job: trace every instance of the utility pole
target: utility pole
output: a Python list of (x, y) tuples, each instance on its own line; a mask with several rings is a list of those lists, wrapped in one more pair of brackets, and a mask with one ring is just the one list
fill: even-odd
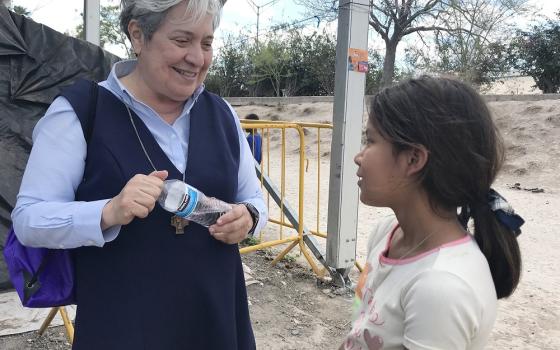
[(100, 0), (84, 0), (84, 28), (85, 40), (96, 45), (100, 46)]
[(260, 13), (260, 9), (273, 4), (277, 2), (279, 0), (272, 0), (265, 4), (261, 5), (257, 5), (254, 1), (250, 0), (246, 0), (251, 6), (257, 15), (257, 24), (256, 41), (257, 51), (259, 48), (259, 29)]
[(332, 135), (330, 172), (327, 241), (326, 261), (329, 266), (340, 274), (341, 278), (334, 280), (336, 284), (349, 285), (348, 272), (355, 263), (359, 192), (356, 184), (357, 180), (356, 174), (357, 168), (353, 161), (354, 155), (360, 151), (363, 120), (365, 82), (368, 63), (368, 0), (341, 0), (339, 9), (335, 80), (335, 92), (333, 116), (334, 126)]

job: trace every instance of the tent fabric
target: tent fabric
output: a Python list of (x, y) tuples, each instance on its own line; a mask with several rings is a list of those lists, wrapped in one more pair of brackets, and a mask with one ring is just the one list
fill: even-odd
[[(11, 12), (4, 6), (0, 6), (0, 178), (0, 248), (3, 252), (6, 235), (11, 224), (10, 213), (15, 204), (23, 173), (31, 148), (31, 137), (34, 126), (63, 87), (70, 85), (76, 80), (82, 78), (97, 81), (105, 80), (113, 63), (117, 62), (120, 58), (107, 52), (95, 45), (60, 33), (46, 26), (35, 22), (29, 18)], [(11, 288), (3, 256), (0, 260), (0, 290)]]
[(0, 21), (0, 56), (23, 54), (27, 51), (27, 47), (23, 38), (20, 33), (11, 16), (7, 16), (7, 9), (0, 5), (0, 10), (2, 21)]

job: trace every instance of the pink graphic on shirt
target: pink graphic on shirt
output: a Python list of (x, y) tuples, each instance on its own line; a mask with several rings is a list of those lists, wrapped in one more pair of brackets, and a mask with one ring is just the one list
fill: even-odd
[(349, 338), (347, 338), (344, 343), (340, 346), (339, 350), (362, 350), (360, 346), (359, 345), (356, 347), (353, 339)]
[(371, 287), (367, 287), (365, 292), (364, 295), (364, 299), (367, 300), (367, 312), (368, 318), (367, 318), (369, 322), (375, 325), (380, 326), (384, 324), (384, 321), (381, 320), (379, 314), (376, 309), (373, 289)]
[(369, 330), (366, 329), (364, 333), (364, 339), (368, 347), (368, 350), (378, 350), (382, 349), (384, 343), (382, 338), (378, 336), (374, 336), (370, 335)]
[[(381, 337), (376, 335), (374, 336), (369, 333), (369, 330), (366, 329), (364, 333), (364, 340), (367, 346), (367, 350), (382, 350), (384, 342)], [(347, 338), (345, 342), (340, 346), (339, 350), (366, 350), (361, 345), (356, 343), (353, 338)]]
[[(382, 349), (384, 342), (381, 336), (372, 334), (374, 328), (382, 326), (384, 322), (381, 318), (376, 307), (376, 302), (374, 296), (375, 292), (373, 286), (367, 285), (366, 281), (369, 273), (372, 267), (368, 264), (360, 277), (360, 280), (356, 289), (356, 295), (361, 301), (361, 307), (351, 330), (344, 343), (340, 346), (339, 350), (377, 350)], [(367, 349), (363, 347), (360, 343), (365, 343)]]

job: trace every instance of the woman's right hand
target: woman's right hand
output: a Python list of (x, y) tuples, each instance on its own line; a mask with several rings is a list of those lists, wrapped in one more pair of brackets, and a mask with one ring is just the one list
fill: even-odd
[(159, 196), (163, 188), (163, 181), (168, 177), (168, 171), (155, 171), (148, 175), (138, 174), (129, 180), (119, 194), (111, 199), (103, 208), (101, 220), (101, 229), (103, 230), (116, 225), (125, 225), (131, 222), (135, 217), (144, 218), (152, 211)]

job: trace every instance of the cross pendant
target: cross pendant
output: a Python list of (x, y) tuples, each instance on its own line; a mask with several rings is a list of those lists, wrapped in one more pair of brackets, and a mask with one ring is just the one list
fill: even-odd
[(189, 225), (189, 220), (187, 220), (183, 218), (176, 215), (173, 215), (171, 219), (171, 225), (175, 227), (175, 232), (177, 235), (182, 234), (184, 234), (184, 227)]

